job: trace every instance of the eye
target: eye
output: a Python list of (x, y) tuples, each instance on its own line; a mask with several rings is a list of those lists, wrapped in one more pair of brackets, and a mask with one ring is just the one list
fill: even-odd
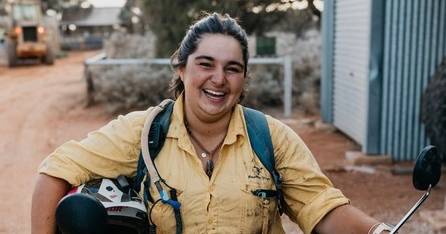
[(242, 71), (242, 69), (240, 67), (236, 66), (230, 66), (229, 68), (228, 66), (226, 70), (230, 73), (241, 73)]
[(212, 67), (212, 64), (208, 62), (201, 62), (200, 61), (199, 66), (206, 68), (208, 68)]

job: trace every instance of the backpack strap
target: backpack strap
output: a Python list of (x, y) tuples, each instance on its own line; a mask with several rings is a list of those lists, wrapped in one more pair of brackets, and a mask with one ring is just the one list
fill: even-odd
[[(173, 111), (174, 102), (169, 102), (164, 108), (164, 110), (157, 115), (153, 121), (149, 133), (148, 141), (149, 146), (150, 158), (154, 161), (164, 144), (166, 138), (170, 123), (170, 118)], [(147, 174), (147, 168), (142, 155), (142, 152), (140, 152), (137, 168), (137, 173), (134, 182), (134, 189), (139, 192), (141, 188), (141, 184), (145, 176), (149, 177), (150, 175)], [(144, 200), (153, 202), (153, 199), (151, 197), (147, 197), (144, 192)], [(144, 182), (149, 182), (144, 186), (150, 186), (150, 179), (148, 179)], [(151, 195), (149, 194), (147, 196)]]
[[(137, 175), (135, 181), (138, 191), (141, 189), (141, 183), (144, 179), (144, 202), (147, 207), (147, 201), (150, 200), (153, 202), (153, 198), (150, 195), (149, 189), (152, 184), (154, 184), (160, 195), (160, 199), (154, 202), (155, 203), (159, 201), (172, 207), (175, 215), (176, 225), (176, 234), (182, 234), (183, 228), (182, 219), (180, 209), (181, 205), (177, 198), (176, 190), (167, 184), (164, 179), (160, 176), (155, 164), (154, 161), (164, 144), (170, 124), (170, 118), (173, 110), (174, 102), (171, 100), (165, 100), (160, 104), (147, 116), (141, 135), (141, 151), (137, 169)], [(152, 208), (148, 213), (149, 221), (149, 233), (156, 233), (156, 227), (151, 218), (151, 214)], [(170, 189), (169, 193), (163, 188), (162, 183)]]
[(284, 213), (283, 212), (283, 208), (285, 204), (282, 194), (282, 179), (275, 166), (275, 161), (273, 144), (272, 142), (268, 124), (265, 115), (261, 112), (247, 107), (243, 107), (243, 111), (248, 133), (249, 138), (252, 148), (264, 167), (268, 170), (272, 177), (275, 185), (276, 190), (274, 191), (261, 189), (252, 191), (254, 195), (265, 198), (265, 197), (269, 197), (276, 196), (278, 202), (278, 206), (280, 214)]
[(171, 119), (170, 118), (172, 114), (173, 110), (174, 102), (170, 102), (165, 106), (164, 110), (157, 115), (152, 123), (151, 128), (149, 134), (149, 149), (152, 161), (157, 157), (157, 156), (164, 144), (170, 124)]

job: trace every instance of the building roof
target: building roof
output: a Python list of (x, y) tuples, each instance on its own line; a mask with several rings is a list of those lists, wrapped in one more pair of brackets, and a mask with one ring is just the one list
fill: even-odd
[(119, 16), (120, 12), (122, 8), (118, 7), (114, 7), (98, 8), (91, 7), (89, 8), (72, 8), (66, 9), (62, 12), (62, 16), (61, 25), (65, 25), (74, 24), (77, 26), (110, 26), (121, 23)]

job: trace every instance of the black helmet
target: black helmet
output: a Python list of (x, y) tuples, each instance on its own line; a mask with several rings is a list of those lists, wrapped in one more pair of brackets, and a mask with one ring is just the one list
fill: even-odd
[(133, 233), (138, 234), (147, 233), (148, 227), (147, 211), (144, 204), (136, 192), (130, 188), (125, 177), (120, 177), (116, 180), (108, 179), (100, 179), (91, 181), (73, 189), (60, 201), (56, 211), (56, 219), (59, 229), (63, 234), (70, 233)]

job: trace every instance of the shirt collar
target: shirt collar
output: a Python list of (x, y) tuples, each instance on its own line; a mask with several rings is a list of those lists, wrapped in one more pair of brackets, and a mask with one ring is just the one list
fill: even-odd
[(226, 137), (224, 143), (228, 145), (232, 144), (236, 142), (238, 136), (245, 137), (246, 131), (245, 123), (243, 115), (243, 109), (241, 105), (237, 104), (234, 109), (231, 118), (228, 128), (227, 136)]

